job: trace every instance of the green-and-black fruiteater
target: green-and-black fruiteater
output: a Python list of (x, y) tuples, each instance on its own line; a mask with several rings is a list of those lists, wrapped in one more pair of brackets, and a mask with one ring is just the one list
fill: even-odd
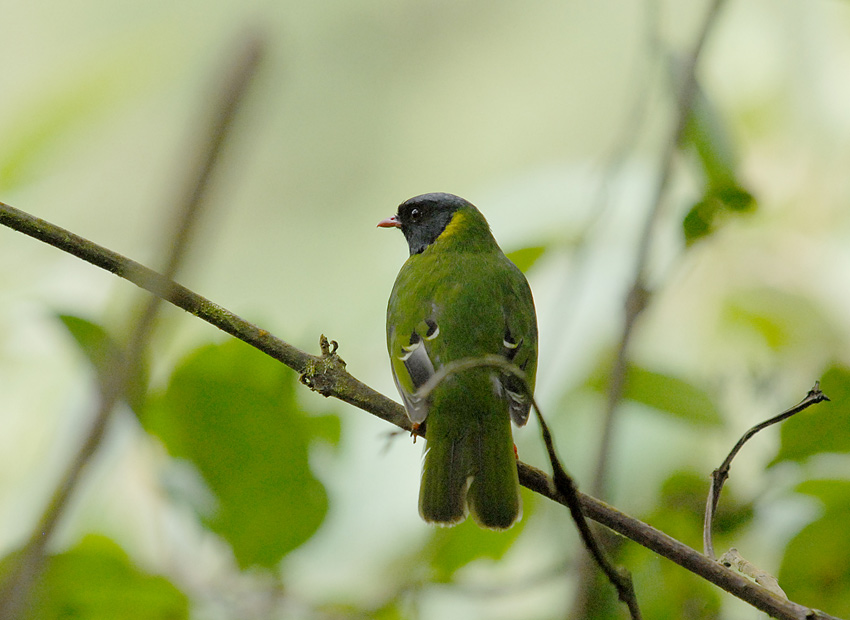
[(515, 453), (510, 426), (511, 419), (520, 426), (527, 422), (531, 403), (519, 378), (493, 367), (472, 367), (449, 374), (424, 398), (417, 391), (444, 366), (456, 360), (498, 355), (522, 370), (529, 388), (533, 390), (537, 360), (537, 326), (532, 294), (524, 276), (499, 248), (483, 215), (469, 202), (448, 193), (430, 193), (412, 198), (399, 205), (397, 214), (381, 222), (377, 226), (400, 228), (409, 244), (410, 256), (399, 272), (389, 300), (387, 316), (387, 343), (395, 382), (412, 423), (419, 425), (426, 421), (425, 434), (427, 443), (420, 488), (419, 511), (425, 521), (448, 526), (463, 521), (469, 511), (483, 528), (507, 529), (521, 517), (521, 506)]

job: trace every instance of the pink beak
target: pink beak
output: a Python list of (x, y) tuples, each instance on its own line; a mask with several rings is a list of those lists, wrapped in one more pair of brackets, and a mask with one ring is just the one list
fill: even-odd
[(392, 227), (401, 228), (401, 224), (398, 220), (396, 214), (390, 217), (381, 221), (377, 225), (377, 227), (388, 228)]

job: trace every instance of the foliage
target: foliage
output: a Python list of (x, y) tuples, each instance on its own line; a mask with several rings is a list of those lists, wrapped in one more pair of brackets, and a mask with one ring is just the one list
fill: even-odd
[(241, 567), (256, 565), (273, 567), (288, 553), (308, 540), (322, 524), (328, 507), (327, 494), (322, 484), (312, 473), (308, 459), (310, 445), (317, 439), (339, 441), (339, 420), (333, 416), (312, 417), (305, 414), (296, 402), (294, 373), (241, 342), (230, 341), (220, 345), (209, 345), (196, 351), (176, 368), (166, 389), (153, 397), (141, 418), (143, 426), (161, 439), (173, 456), (188, 460), (196, 466), (217, 499), (215, 513), (203, 516), (206, 524), (230, 543)]
[(850, 511), (850, 480), (808, 480), (797, 487), (798, 492), (817, 498), (822, 503), (822, 514), (795, 535), (786, 548), (778, 576), (781, 586), (792, 599), (808, 605), (829, 609), (832, 614), (841, 617), (850, 616), (850, 593), (847, 586), (850, 581), (850, 539), (846, 536), (848, 511)]
[[(623, 381), (622, 401), (651, 412), (640, 416), (641, 431), (673, 438), (663, 460), (629, 436), (629, 493), (644, 510), (638, 517), (698, 549), (710, 469), (759, 414), (793, 404), (798, 383), (818, 380), (831, 400), (794, 416), (762, 439), (763, 450), (749, 444), (736, 462), (714, 521), (716, 547), (753, 545), (778, 566), (765, 566), (794, 601), (850, 617), (850, 477), (850, 362), (846, 353), (846, 160), (841, 153), (847, 118), (828, 73), (806, 74), (812, 63), (840, 63), (846, 53), (830, 37), (826, 55), (788, 45), (805, 78), (803, 95), (782, 90), (795, 69), (778, 56), (755, 85), (727, 64), (701, 64), (695, 100), (686, 112), (669, 105), (668, 116), (687, 112), (674, 172), (643, 268), (649, 306), (636, 323)], [(483, 12), (452, 5), (451, 14), (438, 7), (421, 30), (419, 10), (399, 5), (389, 12), (339, 2), (327, 28), (318, 13), (287, 11), (288, 90), (270, 94), (246, 132), (242, 152), (272, 153), (275, 173), (250, 164), (229, 176), (216, 200), (246, 210), (228, 222), (250, 251), (251, 270), (273, 262), (264, 276), (281, 286), (283, 339), (336, 320), (344, 346), (371, 331), (356, 311), (385, 259), (358, 235), (375, 196), (388, 196), (427, 181), (491, 183), (490, 195), (510, 194), (517, 180), (562, 161), (594, 161), (609, 152), (612, 117), (604, 116), (601, 146), (585, 149), (585, 120), (574, 106), (605, 84), (591, 106), (624, 108), (621, 94), (633, 91), (653, 104), (670, 93), (655, 91), (651, 70), (636, 73), (640, 88), (605, 82), (610, 74), (633, 74), (632, 67), (600, 68), (560, 100), (549, 97), (559, 42), (585, 39), (563, 36), (564, 18), (551, 21), (554, 38), (538, 37), (524, 5)], [(222, 597), (284, 601), (232, 617), (431, 618), (447, 597), (465, 618), (468, 577), (484, 575), (502, 617), (563, 617), (581, 551), (564, 543), (564, 512), (524, 490), (525, 518), (507, 533), (483, 531), (470, 522), (452, 529), (418, 529), (378, 557), (357, 557), (350, 570), (382, 583), (336, 588), (341, 552), (325, 551), (327, 579), (319, 593), (299, 588), (298, 560), (339, 540), (324, 538), (334, 525), (359, 542), (363, 523), (386, 523), (394, 518), (363, 502), (361, 520), (335, 511), (347, 501), (321, 465), (350, 468), (358, 435), (307, 399), (295, 373), (237, 341), (189, 350), (173, 369), (162, 360), (140, 364), (125, 396), (133, 438), (176, 469), (190, 468), (212, 501), (193, 506), (153, 473), (145, 481), (170, 513), (186, 517), (200, 539), (220, 545), (226, 592), (187, 580), (161, 548), (154, 567), (120, 536), (92, 535), (49, 554), (28, 618), (186, 618), (194, 605), (227, 607)], [(539, 373), (550, 401), (568, 404), (552, 418), (578, 449), (562, 453), (567, 468), (590, 468), (579, 448), (597, 445), (596, 408), (610, 385), (627, 274), (634, 274), (635, 214), (645, 212), (644, 186), (652, 186), (658, 174), (640, 136), (609, 161), (629, 160), (633, 168), (603, 178), (606, 208), (586, 196), (564, 196), (562, 187), (578, 178), (574, 165), (556, 168), (557, 183), (520, 187), (528, 201), (510, 209), (511, 226), (536, 225), (510, 257), (531, 278), (541, 313), (541, 349), (552, 363)], [(0, 187), (35, 200), (57, 182), (55, 204), (67, 218), (91, 198), (100, 214), (113, 213), (115, 198), (97, 204), (109, 177), (126, 168), (143, 192), (121, 187), (119, 195), (143, 196), (147, 210), (160, 153), (137, 148), (137, 136), (159, 125), (170, 139), (186, 119), (165, 123), (163, 90), (195, 87), (197, 59), (177, 60), (185, 35), (178, 26), (177, 47), (162, 47), (172, 84), (157, 82), (162, 66), (141, 64), (155, 37), (140, 29), (131, 42), (96, 49), (99, 61), (29, 96), (3, 124)], [(605, 537), (611, 554), (634, 575), (645, 618), (709, 618), (728, 617), (725, 593), (629, 541)], [(123, 336), (81, 315), (60, 314), (90, 377), (105, 382), (123, 354)], [(521, 615), (501, 604), (500, 587), (512, 592), (554, 557), (567, 569), (521, 593), (529, 600), (558, 601)], [(623, 617), (609, 583), (599, 578), (588, 593), (587, 618)], [(586, 301), (606, 328), (576, 336), (569, 331)], [(109, 119), (122, 129), (104, 149), (108, 171), (82, 157), (109, 133)], [(630, 132), (665, 125), (669, 118), (625, 116)], [(710, 342), (681, 365), (662, 356), (702, 340)], [(260, 169), (274, 183), (244, 182), (257, 193), (237, 194), (237, 183)], [(843, 24), (807, 6), (807, 34), (823, 23)], [(10, 366), (44, 345), (27, 333)], [(758, 25), (747, 46), (757, 47), (779, 32)], [(744, 65), (746, 56), (721, 38), (711, 40), (720, 59), (731, 49)], [(534, 31), (525, 65), (513, 39)], [(579, 360), (578, 371), (557, 376), (559, 356)], [(606, 67), (599, 48), (577, 64)], [(83, 219), (62, 224), (84, 235), (94, 222)], [(598, 39), (624, 58), (627, 41)], [(131, 223), (124, 243), (148, 244)], [(382, 348), (371, 344), (359, 350), (361, 364)], [(277, 244), (291, 253), (269, 260), (266, 249)], [(618, 422), (635, 423), (634, 406), (625, 406)], [(685, 35), (672, 37), (645, 37), (666, 48)], [(118, 211), (119, 221), (142, 210), (138, 204)], [(71, 521), (67, 541), (89, 526)], [(643, 337), (647, 325), (662, 335), (656, 344)], [(0, 336), (12, 342), (17, 327), (10, 322)], [(541, 147), (524, 142), (531, 135), (551, 140)], [(652, 469), (660, 460), (676, 463), (669, 472)], [(554, 581), (564, 586), (553, 595), (539, 594)], [(17, 559), (13, 552), (0, 563), (1, 574)], [(729, 16), (730, 30), (751, 6)], [(237, 262), (222, 278), (246, 273)], [(376, 98), (372, 83), (394, 89)], [(14, 281), (16, 268), (3, 271), (4, 284)], [(383, 297), (369, 315), (378, 324)], [(819, 138), (827, 155), (809, 150)], [(622, 181), (638, 168), (639, 183)], [(504, 24), (494, 37), (483, 28)], [(138, 149), (140, 160), (120, 160)], [(267, 117), (283, 108), (287, 119)], [(511, 73), (486, 73), (492, 65)]]
[(850, 368), (837, 364), (828, 368), (823, 374), (821, 380), (821, 388), (830, 397), (831, 402), (823, 404), (814, 411), (805, 411), (785, 422), (781, 429), (781, 440), (779, 450), (772, 464), (788, 461), (801, 463), (815, 456), (828, 453), (850, 453), (850, 409), (847, 404), (850, 400)]
[[(624, 399), (645, 405), (660, 413), (681, 418), (691, 423), (704, 426), (716, 426), (722, 423), (720, 414), (708, 393), (680, 378), (647, 369), (630, 362), (625, 373), (625, 385), (623, 393)], [(605, 391), (611, 372), (611, 364), (603, 362), (589, 376), (586, 385), (590, 390), (601, 393)]]
[[(189, 617), (189, 603), (187, 597), (164, 577), (146, 574), (133, 564), (125, 552), (114, 542), (101, 535), (89, 535), (75, 546), (63, 552), (49, 556), (35, 588), (31, 606), (26, 610), (26, 620), (62, 620), (70, 618), (93, 620), (108, 620), (119, 617), (129, 620), (181, 620)], [(1, 576), (16, 558), (16, 554), (6, 557), (0, 567)]]

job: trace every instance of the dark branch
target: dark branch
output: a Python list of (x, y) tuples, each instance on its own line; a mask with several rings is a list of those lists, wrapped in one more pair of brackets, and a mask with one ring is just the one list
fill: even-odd
[[(655, 229), (661, 213), (673, 173), (675, 157), (682, 143), (691, 113), (697, 86), (696, 70), (708, 36), (715, 24), (725, 0), (713, 0), (707, 9), (694, 43), (685, 60), (676, 91), (676, 113), (667, 139), (650, 205), (643, 222), (634, 264), (632, 281), (626, 296), (620, 336), (609, 381), (603, 413), (602, 427), (597, 451), (595, 471), (590, 486), (591, 493), (605, 498), (611, 452), (621, 404), (625, 390), (631, 347), (637, 323), (653, 298), (652, 288), (647, 281), (647, 269), (655, 235)], [(579, 590), (574, 607), (574, 614), (580, 616), (586, 613), (585, 606), (592, 582), (588, 571), (582, 565)], [(653, 45), (658, 46), (657, 36), (653, 35)]]
[(627, 605), (633, 620), (641, 620), (641, 614), (631, 576), (627, 571), (611, 564), (589, 526), (585, 516), (577, 487), (572, 477), (567, 474), (557, 455), (551, 434), (538, 405), (522, 371), (499, 355), (490, 355), (477, 358), (467, 358), (454, 361), (440, 368), (416, 393), (419, 398), (426, 399), (435, 388), (448, 376), (470, 368), (483, 367), (490, 367), (512, 375), (521, 381), (522, 386), (534, 409), (541, 427), (541, 432), (553, 472), (552, 480), (554, 488), (565, 501), (582, 540), (590, 555), (617, 591), (619, 599)]
[[(16, 618), (30, 600), (34, 586), (44, 566), (44, 552), (89, 463), (101, 445), (116, 405), (125, 394), (128, 384), (138, 373), (161, 303), (161, 297), (145, 297), (141, 314), (128, 325), (129, 341), (123, 354), (110, 361), (110, 371), (101, 382), (98, 406), (88, 433), (61, 478), (27, 542), (0, 588), (0, 618)], [(259, 63), (263, 44), (252, 37), (237, 56), (237, 64), (227, 75), (214, 109), (214, 115), (203, 129), (206, 140), (201, 149), (198, 167), (186, 174), (186, 191), (176, 202), (176, 222), (165, 229), (173, 232), (165, 249), (164, 275), (158, 277), (169, 284), (180, 266), (221, 154), (233, 120)], [(65, 241), (69, 247), (86, 245), (87, 241), (65, 231)], [(29, 226), (46, 234), (51, 227), (36, 218), (30, 218)], [(112, 257), (116, 266), (127, 259), (116, 255)]]
[(743, 446), (749, 439), (762, 430), (774, 424), (781, 422), (815, 404), (830, 400), (820, 389), (818, 381), (801, 402), (785, 411), (749, 429), (738, 441), (719, 467), (712, 472), (712, 482), (707, 498), (704, 522), (703, 538), (705, 555), (714, 560), (715, 556), (712, 540), (711, 526), (718, 504), (722, 488), (728, 476), (732, 461)]
[(653, 242), (655, 229), (673, 173), (673, 166), (676, 154), (681, 146), (691, 114), (694, 97), (697, 91), (696, 69), (708, 36), (716, 22), (725, 0), (713, 0), (706, 13), (696, 40), (685, 60), (676, 97), (676, 116), (664, 152), (651, 204), (643, 223), (634, 268), (633, 280), (627, 295), (622, 329), (609, 384), (604, 414), (603, 429), (597, 459), (597, 467), (591, 489), (593, 493), (603, 497), (609, 457), (618, 408), (624, 392), (630, 347), (636, 323), (650, 302), (652, 294), (646, 280), (646, 271)]
[[(107, 270), (127, 280), (273, 357), (299, 373), (304, 383), (326, 396), (332, 396), (370, 413), (407, 431), (413, 430), (403, 407), (354, 378), (345, 369), (345, 364), (329, 346), (320, 356), (311, 355), (292, 346), (225, 309), (137, 263), (67, 231), (0, 202), (0, 224), (33, 237)], [(776, 618), (791, 620), (837, 620), (830, 616), (780, 598), (758, 585), (658, 530), (592, 497), (578, 493), (586, 516), (689, 570)], [(567, 507), (567, 500), (556, 488), (552, 479), (543, 472), (522, 462), (517, 462), (521, 485)]]
[[(586, 516), (657, 554), (668, 559), (773, 617), (785, 620), (838, 620), (835, 616), (794, 603), (775, 594), (646, 523), (640, 521), (593, 497), (579, 493)], [(520, 462), (519, 467), (520, 482), (524, 487), (566, 506), (566, 499), (554, 489), (552, 479), (539, 469)]]

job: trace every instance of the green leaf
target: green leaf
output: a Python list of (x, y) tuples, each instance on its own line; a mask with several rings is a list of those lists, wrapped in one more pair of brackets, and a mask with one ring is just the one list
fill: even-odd
[[(633, 576), (634, 585), (638, 595), (643, 618), (703, 620), (717, 620), (723, 617), (723, 598), (719, 589), (707, 581), (672, 563), (661, 559), (654, 553), (638, 545), (624, 545), (625, 550), (619, 565), (627, 567)], [(600, 580), (600, 587), (597, 591), (597, 596), (607, 598), (609, 605), (616, 605), (618, 599), (611, 594), (613, 588)], [(622, 605), (618, 606), (607, 617), (613, 620), (620, 620), (624, 617)], [(588, 618), (596, 619), (598, 615), (594, 614)]]
[[(627, 567), (632, 575), (644, 618), (717, 620), (720, 616), (722, 598), (715, 586), (669, 562), (664, 561), (647, 549), (620, 539), (607, 539), (606, 550), (617, 565)], [(703, 516), (709, 480), (704, 473), (686, 471), (673, 473), (663, 484), (658, 500), (650, 513), (639, 517), (644, 521), (650, 523), (684, 543), (701, 549)], [(624, 616), (622, 606), (612, 594), (612, 587), (599, 571), (595, 571), (594, 584), (588, 597), (587, 609), (593, 611), (586, 616), (595, 620), (621, 620)], [(744, 507), (724, 496), (719, 507), (724, 513), (722, 520), (728, 527), (731, 514), (736, 515), (735, 528), (741, 527), (752, 515), (752, 507)], [(732, 513), (726, 512), (728, 505), (732, 505)]]
[(336, 416), (310, 417), (299, 408), (295, 395), (295, 374), (281, 364), (239, 341), (232, 340), (220, 345), (209, 345), (197, 350), (176, 369), (164, 394), (155, 399), (143, 418), (146, 429), (160, 437), (172, 455), (185, 458), (193, 462), (219, 502), (213, 515), (201, 516), (208, 526), (229, 541), (240, 566), (274, 566), (286, 554), (308, 540), (321, 525), (329, 506), (325, 488), (310, 470), (309, 449), (315, 439), (338, 441), (340, 424)]
[(724, 186), (735, 185), (737, 158), (734, 141), (719, 110), (707, 96), (705, 92), (697, 85), (684, 135), (685, 143), (693, 146), (698, 156), (704, 172), (710, 186)]
[(683, 231), (686, 243), (690, 244), (713, 233), (724, 220), (723, 216), (733, 213), (738, 214), (753, 211), (756, 206), (756, 201), (737, 179), (737, 156), (733, 139), (721, 114), (701, 89), (697, 88), (684, 136), (684, 143), (693, 146), (698, 156), (706, 181), (704, 194), (701, 200), (692, 206), (683, 220)]
[(808, 408), (782, 423), (780, 434), (780, 446), (778, 452), (771, 465), (784, 461), (802, 462), (815, 455), (823, 453), (850, 453), (850, 376), (850, 368), (838, 365), (826, 370), (821, 379), (821, 389), (831, 400)]
[[(27, 620), (64, 620), (74, 618), (89, 620), (111, 620), (118, 617), (127, 620), (179, 620), (188, 617), (188, 598), (165, 578), (144, 573), (132, 564), (125, 552), (111, 540), (103, 536), (89, 535), (74, 548), (46, 559), (44, 570), (34, 588), (32, 602), (23, 617)], [(5, 573), (15, 560), (16, 554), (6, 558), (0, 565), (0, 573)]]
[[(116, 367), (115, 361), (125, 354), (124, 350), (109, 334), (103, 327), (86, 319), (70, 315), (60, 314), (59, 318), (95, 370), (102, 386)], [(143, 409), (148, 383), (148, 366), (143, 362), (137, 369), (137, 375), (127, 383), (126, 401), (137, 414)]]
[(696, 241), (713, 233), (724, 220), (723, 216), (729, 213), (745, 213), (753, 211), (756, 206), (755, 198), (744, 189), (736, 185), (726, 185), (722, 186), (709, 186), (702, 199), (693, 206), (686, 215), (683, 221), (683, 228), (686, 244), (690, 245)]
[(521, 533), (533, 509), (536, 496), (522, 488), (523, 510), (523, 518), (507, 531), (494, 531), (481, 528), (470, 518), (455, 527), (435, 529), (423, 553), (429, 558), (434, 581), (441, 582), (450, 582), (457, 570), (477, 559), (486, 558), (494, 560), (501, 559)]
[(704, 200), (695, 204), (686, 215), (683, 221), (683, 229), (685, 240), (688, 245), (698, 240), (711, 234), (714, 229), (714, 219), (716, 212), (716, 205)]
[[(710, 477), (700, 472), (685, 470), (675, 472), (664, 481), (655, 508), (645, 519), (680, 541), (695, 547), (702, 547), (703, 521), (706, 499), (711, 483)], [(732, 489), (727, 486), (721, 497), (712, 527), (715, 538), (731, 534), (751, 521), (754, 514), (752, 505), (744, 503), (737, 499)]]
[(790, 542), (786, 548), (778, 576), (779, 582), (790, 599), (805, 605), (826, 610), (831, 614), (843, 617), (850, 617), (850, 539), (847, 535), (847, 516), (850, 509), (850, 480), (815, 480), (799, 484), (798, 491), (819, 498), (823, 503), (823, 515), (803, 528)]
[(838, 338), (836, 330), (831, 321), (811, 298), (800, 294), (767, 287), (761, 287), (736, 291), (729, 298), (723, 311), (723, 320), (734, 327), (741, 328), (750, 335), (754, 335), (768, 348), (775, 352), (806, 350), (812, 349), (819, 352), (835, 343)]
[(546, 251), (547, 246), (532, 246), (512, 251), (506, 255), (524, 274), (528, 271)]
[[(616, 540), (613, 547), (614, 559), (621, 566), (626, 566), (632, 574), (639, 597), (643, 618), (681, 618), (714, 620), (720, 617), (722, 599), (716, 587), (672, 563), (661, 560), (657, 555), (640, 546)], [(673, 537), (695, 548), (701, 548), (704, 507), (710, 482), (704, 472), (678, 471), (665, 480), (651, 512), (640, 517), (644, 521), (652, 524)], [(727, 487), (720, 502), (714, 523), (715, 545), (721, 547), (731, 542), (729, 538), (749, 523), (753, 515), (752, 505), (739, 503)], [(623, 615), (622, 607), (611, 594), (611, 585), (598, 578), (587, 609), (593, 609), (592, 618), (622, 619)], [(597, 605), (607, 611), (602, 614), (596, 613)]]
[[(682, 379), (649, 370), (631, 363), (626, 370), (623, 398), (654, 408), (658, 411), (702, 425), (714, 426), (722, 424), (722, 419), (712, 399), (706, 392)], [(611, 371), (611, 363), (603, 363), (592, 373), (587, 382), (587, 386), (595, 391), (604, 393), (607, 389)]]
[(824, 505), (826, 511), (833, 511), (845, 513), (850, 510), (850, 481), (841, 479), (816, 479), (812, 480), (807, 480), (797, 485), (795, 490), (799, 493), (808, 495), (819, 499)]

